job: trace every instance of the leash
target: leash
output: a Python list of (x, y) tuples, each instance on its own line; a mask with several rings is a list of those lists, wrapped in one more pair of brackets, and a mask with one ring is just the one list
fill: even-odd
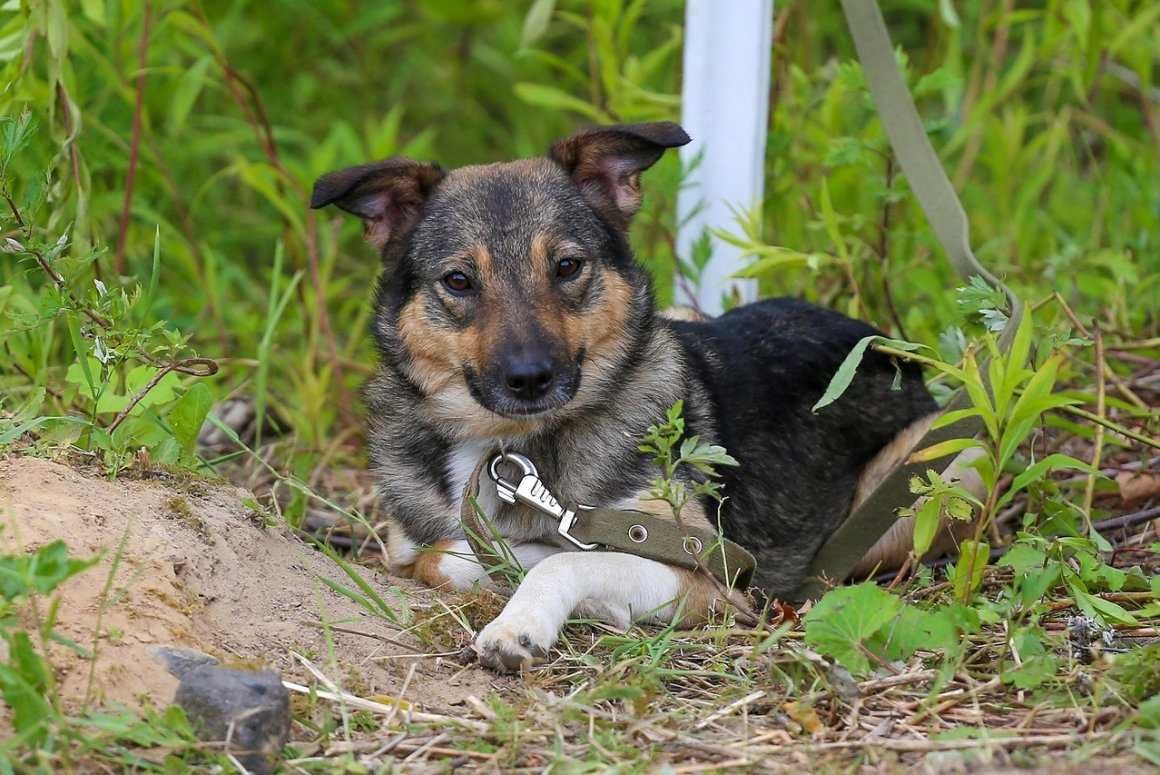
[[(965, 280), (977, 275), (1005, 294), (1011, 312), (997, 343), (1001, 352), (1007, 352), (1022, 317), (1022, 305), (1014, 293), (981, 265), (970, 248), (968, 217), (929, 140), (897, 63), (882, 12), (875, 0), (842, 0), (842, 5), (870, 91), (894, 153), (930, 225), (958, 275)], [(914, 503), (915, 497), (909, 490), (909, 479), (936, 465), (937, 460), (920, 463), (906, 463), (894, 470), (824, 543), (814, 557), (805, 581), (796, 594), (799, 599), (817, 597), (826, 589), (826, 579), (843, 582), (858, 562), (897, 519), (896, 508)], [(926, 433), (911, 450), (923, 449), (946, 439), (974, 436), (983, 429), (979, 418), (970, 418)], [(943, 412), (968, 407), (970, 399), (961, 388), (953, 395)], [(986, 364), (981, 364), (981, 374), (987, 374)], [(949, 462), (951, 454), (940, 460)]]
[[(556, 521), (556, 534), (580, 551), (618, 551), (693, 570), (702, 567), (728, 587), (743, 590), (747, 589), (756, 565), (754, 557), (744, 548), (712, 531), (686, 526), (639, 511), (603, 508), (580, 505), (571, 508), (562, 505), (545, 484), (533, 462), (524, 455), (513, 452), (502, 452), (493, 456), (485, 469), (495, 484), (498, 497), (506, 503), (525, 505)], [(478, 560), (487, 570), (489, 561), (502, 559), (502, 551), (493, 545), (488, 531), (475, 514), (471, 502), (478, 493), (478, 481), (485, 464), (482, 460), (465, 487), (462, 511), (469, 542)], [(521, 473), (517, 482), (507, 479), (499, 469), (505, 463), (517, 467)]]

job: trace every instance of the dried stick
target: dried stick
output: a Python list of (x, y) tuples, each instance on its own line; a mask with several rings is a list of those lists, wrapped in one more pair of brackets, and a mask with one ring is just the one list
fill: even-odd
[(139, 402), (170, 372), (178, 372), (200, 377), (211, 376), (219, 370), (215, 361), (207, 358), (191, 358), (166, 364), (160, 364), (152, 359), (144, 357), (142, 353), (141, 358), (152, 365), (159, 366), (159, 371), (134, 395), (130, 401), (114, 418), (107, 429), (110, 434), (120, 426)]
[[(1096, 368), (1101, 371), (1104, 376), (1112, 381), (1124, 397), (1139, 408), (1148, 411), (1149, 405), (1134, 392), (1115, 372), (1107, 362), (1105, 357), (1096, 357)], [(1057, 290), (1034, 306), (1034, 311), (1053, 301), (1057, 303), (1071, 322), (1084, 337), (1090, 339), (1094, 336), (1083, 324), (1067, 302)]]

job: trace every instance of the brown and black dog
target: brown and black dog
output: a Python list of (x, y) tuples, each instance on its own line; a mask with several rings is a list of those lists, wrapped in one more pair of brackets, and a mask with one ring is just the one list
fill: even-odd
[[(726, 536), (748, 548), (759, 561), (754, 583), (767, 595), (784, 597), (797, 588), (817, 547), (848, 513), (872, 460), (898, 457), (891, 440), (911, 440), (936, 407), (915, 368), (903, 366), (901, 385), (892, 388), (897, 368), (883, 356), (868, 353), (847, 396), (816, 414), (810, 409), (853, 344), (876, 330), (834, 312), (789, 298), (756, 302), (705, 322), (673, 322), (656, 314), (647, 272), (634, 261), (628, 242), (628, 224), (641, 202), (640, 175), (667, 150), (690, 141), (679, 125), (664, 122), (594, 128), (555, 143), (545, 157), (445, 171), (436, 165), (397, 158), (331, 173), (316, 181), (311, 206), (335, 205), (363, 219), (366, 238), (384, 259), (373, 328), (383, 364), (368, 387), (370, 455), (391, 520), (388, 544), (392, 566), (429, 584), (462, 588), (491, 582), (472, 556), (460, 522), (460, 497), (479, 460), (503, 448), (528, 455), (561, 502), (667, 513), (647, 496), (657, 472), (637, 447), (642, 436), (677, 400), (683, 400), (688, 433), (725, 446), (741, 466), (722, 472), (725, 494), (719, 521)], [(616, 551), (577, 552), (557, 537), (556, 521), (523, 507), (500, 503), (486, 481), (480, 498), (528, 574), (498, 618), (480, 632), (475, 646), (485, 664), (511, 670), (551, 647), (568, 616), (578, 609), (624, 627), (635, 619), (701, 621), (720, 600), (710, 579), (684, 569)], [(712, 501), (690, 505), (684, 521), (715, 530), (718, 506)]]

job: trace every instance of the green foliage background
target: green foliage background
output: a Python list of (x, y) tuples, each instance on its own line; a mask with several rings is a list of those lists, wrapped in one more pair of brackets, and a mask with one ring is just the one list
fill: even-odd
[[(300, 494), (281, 514), (297, 526), (314, 473), (362, 462), (357, 391), (375, 364), (369, 334), (371, 287), (380, 267), (350, 218), (306, 208), (311, 182), (328, 170), (399, 154), (456, 166), (533, 155), (583, 124), (679, 118), (683, 3), (678, 0), (325, 0), (0, 0), (0, 450), (89, 454), (112, 475), (137, 461), (206, 470), (194, 443), (210, 406), (229, 395), (254, 396), (260, 415), (272, 409), (287, 432), (269, 471)], [(873, 321), (891, 337), (875, 344), (960, 378), (990, 429), (983, 441), (950, 440), (988, 452), (985, 505), (932, 473), (911, 491), (929, 496), (917, 519), (982, 512), (965, 562), (941, 572), (954, 589), (912, 604), (869, 582), (832, 591), (804, 618), (805, 642), (857, 674), (922, 651), (947, 682), (966, 662), (981, 663), (1018, 690), (1054, 691), (1054, 699), (1157, 727), (1155, 648), (1131, 653), (1113, 666), (1110, 687), (1078, 699), (1059, 639), (1038, 621), (1064, 603), (1103, 623), (1155, 625), (1159, 583), (1139, 568), (1115, 568), (1112, 546), (1092, 525), (1115, 486), (1097, 473), (1102, 457), (1148, 465), (1160, 418), (1141, 394), (1154, 398), (1160, 295), (1160, 4), (1149, 0), (885, 0), (881, 3), (924, 120), (971, 217), (976, 254), (1029, 304), (1014, 354), (991, 358), (989, 394), (968, 343), (986, 353), (985, 329), (1002, 320), (1002, 299), (979, 280), (962, 290), (892, 159), (837, 3), (777, 0), (764, 203), (717, 236), (745, 247), (764, 294), (797, 294)], [(43, 741), (69, 741), (121, 764), (140, 762), (113, 740), (191, 753), (191, 730), (181, 714), (99, 716), (106, 739), (93, 741), (91, 718), (65, 720), (55, 705), (51, 671), (16, 618), (16, 608), (84, 567), (54, 543), (35, 556), (0, 556), (19, 585), (0, 591), (0, 635), (11, 654), (0, 665), (0, 692), (24, 738), (0, 749), (58, 764)], [(646, 205), (632, 226), (637, 255), (652, 270), (660, 303), (671, 303), (676, 282), (695, 283), (710, 242), (675, 256), (676, 196), (687, 175), (673, 153), (646, 175)], [(666, 664), (677, 638), (668, 627), (659, 633), (611, 638), (616, 666), (589, 691), (592, 702), (655, 689), (681, 674)], [(1011, 579), (979, 593), (989, 549), (983, 531), (1017, 492), (1027, 510), (1002, 561)], [(335, 555), (370, 615), (394, 622), (395, 613), (346, 561)], [(1024, 659), (973, 652), (988, 627)], [(41, 648), (54, 634), (55, 606), (35, 628)], [(754, 643), (753, 656), (774, 648), (789, 622)], [(1160, 763), (1156, 739), (1141, 732), (1138, 754)], [(912, 585), (933, 593), (935, 570), (917, 568)], [(1049, 433), (1076, 455), (1042, 454)], [(714, 645), (722, 678), (740, 669)], [(1058, 469), (1089, 470), (1066, 481), (1050, 474)], [(621, 752), (649, 755), (626, 736)], [(1017, 393), (1037, 399), (1022, 415)], [(657, 446), (666, 476), (676, 464)]]
[[(679, 118), (682, 3), (674, 0), (358, 2), (188, 2), (184, 0), (11, 0), (0, 7), (0, 109), (8, 136), (3, 185), (27, 223), (23, 229), (7, 206), (0, 213), (2, 235), (50, 257), (77, 299), (62, 297), (32, 255), (10, 246), (0, 265), (0, 347), (5, 411), (63, 416), (85, 395), (78, 355), (98, 334), (76, 310), (79, 302), (109, 306), (120, 288), (127, 291), (101, 344), (116, 353), (95, 378), (122, 397), (133, 394), (132, 369), (196, 352), (221, 364), (213, 393), (257, 392), (289, 420), (304, 453), (347, 443), (359, 432), (353, 396), (373, 361), (367, 334), (369, 288), (378, 268), (351, 221), (305, 208), (312, 179), (334, 168), (393, 154), (435, 159), (449, 166), (532, 155), (583, 123)], [(1160, 113), (1156, 85), (1160, 6), (1145, 0), (957, 3), (896, 0), (882, 3), (934, 142), (962, 193), (980, 258), (1034, 302), (1055, 290), (1116, 338), (1155, 336), (1160, 274)], [(736, 229), (753, 245), (778, 246), (801, 258), (756, 270), (765, 293), (798, 293), (869, 318), (893, 334), (931, 343), (964, 322), (953, 293), (954, 278), (890, 157), (837, 3), (778, 2), (765, 204)], [(647, 177), (647, 207), (635, 223), (635, 248), (655, 275), (662, 303), (673, 297), (675, 196), (683, 175), (674, 154)], [(26, 145), (16, 151), (20, 115), (32, 120)], [(837, 231), (823, 222), (823, 189), (835, 212)], [(107, 425), (112, 413), (91, 414)]]

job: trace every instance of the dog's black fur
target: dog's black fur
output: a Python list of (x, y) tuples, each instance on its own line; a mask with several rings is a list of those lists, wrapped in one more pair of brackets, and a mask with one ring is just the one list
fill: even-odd
[(914, 365), (903, 366), (900, 390), (891, 390), (897, 371), (885, 356), (868, 351), (846, 397), (814, 414), (811, 409), (846, 355), (860, 339), (880, 332), (866, 324), (793, 298), (778, 298), (746, 305), (711, 321), (669, 323), (677, 333), (692, 372), (705, 387), (719, 440), (742, 465), (720, 470), (727, 499), (721, 511), (724, 535), (743, 545), (760, 558), (753, 584), (783, 597), (798, 583), (816, 549), (849, 511), (859, 474), (870, 459), (904, 427), (934, 411), (936, 407)]
[[(556, 144), (546, 158), (445, 172), (436, 166), (397, 159), (331, 174), (317, 183), (312, 206), (335, 204), (363, 218), (369, 240), (381, 250), (387, 268), (380, 282), (374, 330), (383, 365), (367, 390), (371, 455), (394, 526), (414, 546), (462, 536), (458, 506), (467, 464), (498, 448), (517, 449), (532, 458), (562, 501), (603, 506), (623, 504), (646, 494), (657, 472), (637, 447), (642, 434), (678, 399), (684, 401), (688, 432), (725, 446), (741, 466), (722, 471), (727, 499), (720, 513), (724, 532), (758, 556), (756, 584), (771, 596), (784, 596), (796, 589), (816, 549), (848, 512), (861, 470), (899, 431), (936, 409), (915, 367), (903, 366), (898, 390), (896, 364), (869, 351), (844, 398), (815, 414), (810, 409), (849, 350), (875, 328), (792, 298), (756, 302), (706, 322), (672, 322), (656, 315), (647, 273), (634, 261), (627, 239), (628, 221), (639, 202), (639, 173), (688, 137), (672, 123), (594, 129)], [(504, 504), (492, 518), (516, 542), (555, 540), (554, 524), (540, 515)], [(531, 401), (513, 394), (511, 375), (532, 369), (549, 385)], [(575, 275), (563, 276), (562, 263), (571, 256), (582, 263)], [(705, 502), (702, 518), (715, 523), (716, 503)], [(463, 274), (471, 288), (456, 290)]]

